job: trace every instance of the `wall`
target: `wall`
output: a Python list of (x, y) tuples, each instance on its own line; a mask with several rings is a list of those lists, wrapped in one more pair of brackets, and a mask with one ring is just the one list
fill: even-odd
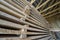
[(53, 16), (47, 19), (51, 25), (52, 29), (56, 30), (56, 31), (60, 29), (60, 14)]

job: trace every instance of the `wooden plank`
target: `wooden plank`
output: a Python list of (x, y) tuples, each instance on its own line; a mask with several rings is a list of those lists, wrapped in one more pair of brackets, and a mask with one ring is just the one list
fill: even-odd
[(32, 40), (30, 39), (26, 38), (22, 39), (24, 38), (14, 37), (7, 38), (9, 37), (5, 38), (0, 38), (2, 40)]
[(1, 4), (0, 5), (0, 9), (5, 12), (9, 14), (13, 15), (19, 18), (23, 17), (23, 16), (16, 12), (12, 10)]
[(21, 15), (26, 15), (26, 14), (18, 9), (12, 5), (2, 0), (0, 3), (4, 5), (17, 12)]
[(47, 39), (51, 38), (51, 36), (47, 37), (40, 39), (37, 40), (49, 40)]
[(23, 11), (23, 8), (22, 8), (11, 0), (5, 0), (5, 1), (10, 3), (10, 4), (14, 6), (20, 10)]
[[(45, 26), (48, 27), (48, 25), (45, 25), (49, 23), (46, 21), (46, 19), (41, 16), (41, 14), (39, 14), (39, 12), (37, 10), (36, 11), (34, 7), (31, 9), (34, 10), (36, 13), (35, 14), (39, 15), (39, 18), (36, 18), (36, 15), (35, 18), (36, 18), (36, 20), (38, 21), (37, 19), (39, 19), (40, 21), (43, 21), (43, 23), (44, 24), (43, 27), (45, 27)], [(32, 16), (34, 16), (32, 15)], [(38, 13), (38, 14), (37, 13)], [(33, 18), (34, 18), (34, 17)]]
[[(20, 14), (17, 13), (16, 15), (14, 11), (13, 13), (12, 9), (11, 12), (10, 11), (10, 9), (7, 9), (8, 12), (12, 14), (13, 14), (19, 17), (20, 17)], [(3, 4), (2, 6), (1, 4), (1, 8), (5, 10), (3, 11), (7, 10), (5, 8), (7, 7), (4, 8)]]
[(12, 30), (0, 28), (0, 34), (20, 34), (20, 31), (16, 30)]
[[(45, 23), (44, 22), (39, 24), (40, 24), (42, 28), (49, 29), (45, 27), (48, 27), (48, 25), (45, 24), (48, 24), (45, 22)], [(32, 17), (33, 17), (37, 19), (36, 17), (33, 16), (32, 14)], [(38, 20), (37, 20), (38, 21)], [(44, 24), (43, 23), (44, 23)]]
[(19, 22), (19, 19), (15, 17), (4, 12), (0, 11), (0, 18), (3, 17), (5, 19), (15, 21)]
[[(39, 12), (33, 6), (31, 6), (31, 4), (28, 3), (26, 0), (1, 0), (1, 2), (0, 2), (0, 7), (1, 9), (0, 9), (1, 11), (0, 11), (0, 34), (3, 34), (4, 33), (4, 34), (19, 34), (19, 36), (18, 37), (16, 37), (15, 36), (14, 37), (12, 36), (12, 37), (5, 37), (5, 38), (2, 37), (2, 38), (0, 38), (1, 40), (32, 40), (32, 39), (41, 38), (43, 37), (49, 36), (49, 26), (46, 20), (42, 17), (41, 14), (38, 14)], [(27, 14), (28, 12), (24, 12), (28, 10), (25, 10), (25, 7), (28, 5), (29, 8), (30, 8), (29, 11), (33, 13), (33, 15), (32, 14)], [(23, 38), (24, 35), (36, 35), (36, 36), (25, 37), (25, 38)], [(8, 28), (14, 28), (14, 29), (8, 29)], [(44, 4), (41, 5), (40, 7), (42, 7)], [(32, 31), (32, 32), (29, 32), (29, 30)], [(47, 1), (45, 2), (46, 5)], [(3, 25), (5, 28), (3, 28)], [(17, 29), (17, 30), (14, 30), (14, 29)], [(33, 32), (33, 31), (36, 31), (36, 32)], [(30, 9), (32, 9), (32, 11)], [(31, 17), (30, 15), (32, 15)], [(19, 24), (17, 24), (19, 22)], [(21, 37), (21, 35), (23, 36)], [(46, 38), (45, 40), (47, 40)], [(2, 18), (2, 17), (4, 17)], [(21, 24), (21, 23), (23, 23)], [(6, 28), (7, 27), (7, 29)], [(24, 30), (24, 29), (26, 29)], [(23, 30), (21, 31), (21, 30)], [(42, 32), (44, 32), (42, 33)], [(23, 20), (24, 19), (24, 20)], [(23, 25), (22, 25), (23, 24)], [(25, 31), (26, 30), (26, 31)], [(28, 31), (27, 30), (28, 30)], [(39, 33), (38, 33), (39, 32)]]
[(41, 36), (35, 36), (29, 37), (27, 38), (34, 39), (45, 37), (49, 35), (43, 35)]
[(23, 28), (21, 25), (17, 24), (7, 21), (0, 19), (0, 25), (10, 27), (18, 29)]
[[(9, 18), (6, 20), (10, 20), (9, 19), (13, 21), (16, 21), (21, 23), (19, 19), (15, 17), (5, 13), (0, 11), (0, 15), (3, 17), (4, 15), (4, 18)], [(28, 20), (31, 21), (33, 20)]]
[(23, 0), (18, 0), (16, 1), (20, 3), (20, 1), (23, 7), (27, 5)]
[(34, 35), (39, 34), (49, 34), (47, 33), (41, 33), (29, 32), (23, 32), (20, 30), (15, 30), (11, 29), (13, 30), (9, 29), (0, 28), (0, 34), (36, 34)]
[[(33, 15), (30, 16), (33, 18), (29, 19), (28, 18), (26, 19), (32, 22), (33, 19), (33, 22), (36, 22), (34, 23), (40, 26), (45, 28), (46, 27), (42, 24), (40, 23), (42, 22), (37, 21)], [(30, 17), (29, 16), (29, 18), (30, 18)], [(32, 19), (32, 20), (31, 21), (31, 19)]]
[[(1, 14), (0, 15), (4, 16), (5, 17), (9, 18), (9, 19), (16, 20), (16, 21), (21, 23), (20, 20), (17, 18), (2, 12), (0, 12)], [(28, 23), (25, 23), (25, 24), (28, 24)], [(24, 23), (24, 22), (23, 23)], [(29, 25), (30, 25), (30, 24)]]
[[(0, 15), (5, 18), (15, 21), (20, 22), (21, 23), (19, 19), (10, 15), (0, 11)], [(23, 21), (23, 23), (24, 23), (24, 22)], [(26, 24), (26, 23), (25, 22), (25, 24)], [(27, 22), (27, 24), (28, 24), (28, 23)], [(29, 23), (29, 25), (30, 25), (30, 24)]]
[(49, 32), (47, 31), (41, 30), (33, 28), (32, 28), (25, 26), (24, 26), (17, 24), (7, 21), (0, 19), (0, 25), (10, 27), (18, 29), (22, 29), (21, 28), (32, 30), (39, 31)]
[(36, 27), (41, 29), (45, 29), (44, 28), (37, 26), (28, 22), (22, 21), (20, 21), (26, 23), (28, 25), (32, 25), (30, 26)]
[(35, 34), (33, 35), (42, 34), (42, 35), (45, 34), (49, 34), (47, 33), (42, 33), (30, 32), (24, 32), (21, 34)]

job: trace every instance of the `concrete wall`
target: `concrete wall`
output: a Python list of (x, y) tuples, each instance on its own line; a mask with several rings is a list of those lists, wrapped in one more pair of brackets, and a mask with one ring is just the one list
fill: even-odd
[(60, 28), (60, 14), (53, 16), (47, 19), (51, 25), (52, 29), (54, 29), (59, 30)]

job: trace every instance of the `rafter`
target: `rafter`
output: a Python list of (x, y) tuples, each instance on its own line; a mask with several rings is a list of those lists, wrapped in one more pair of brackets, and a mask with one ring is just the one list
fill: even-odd
[(35, 2), (35, 0), (31, 0), (31, 4)]
[[(49, 4), (48, 3), (48, 7), (51, 6), (54, 1), (55, 0), (51, 0), (53, 1)], [(39, 10), (43, 10), (46, 5), (45, 5)]]
[(38, 7), (35, 9), (38, 9), (47, 4), (50, 0), (48, 0), (42, 4)]
[(54, 4), (55, 5), (50, 6), (39, 13), (42, 13), (46, 11), (51, 8), (60, 3), (60, 1)]
[(44, 17), (47, 18), (51, 17), (60, 13), (60, 12), (58, 13), (54, 13), (51, 15)]
[(38, 8), (40, 4), (41, 4), (43, 0), (40, 0), (40, 1), (36, 8)]
[(48, 14), (46, 14), (42, 16), (46, 16), (53, 13), (54, 12), (58, 10), (60, 10), (60, 8), (58, 8), (54, 10), (47, 13)]

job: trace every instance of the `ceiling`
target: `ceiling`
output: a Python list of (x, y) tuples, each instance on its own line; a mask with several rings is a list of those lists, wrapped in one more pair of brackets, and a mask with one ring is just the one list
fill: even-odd
[(60, 0), (26, 0), (35, 7), (40, 13), (41, 14), (46, 18), (47, 18), (51, 17), (60, 13)]

